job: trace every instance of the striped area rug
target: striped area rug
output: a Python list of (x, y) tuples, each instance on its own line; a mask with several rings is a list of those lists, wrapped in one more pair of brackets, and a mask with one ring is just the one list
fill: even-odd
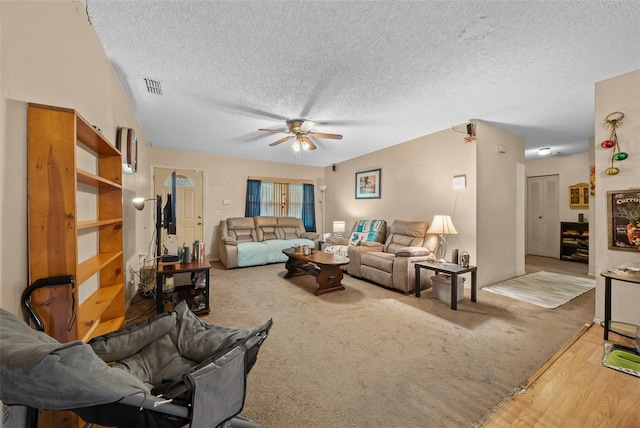
[(589, 278), (572, 276), (542, 271), (534, 273), (520, 276), (495, 284), (483, 287), (482, 290), (506, 296), (511, 298), (530, 303), (546, 308), (555, 308), (562, 305), (595, 287), (596, 283), (595, 279)]

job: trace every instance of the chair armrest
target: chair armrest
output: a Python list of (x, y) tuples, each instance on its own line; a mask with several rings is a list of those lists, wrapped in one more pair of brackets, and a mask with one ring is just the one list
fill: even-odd
[(348, 239), (343, 237), (331, 237), (326, 240), (326, 242), (327, 244), (332, 245), (348, 245)]
[(429, 249), (422, 247), (405, 247), (398, 249), (395, 253), (395, 257), (425, 257), (430, 255), (433, 253)]
[(382, 252), (383, 244), (378, 242), (372, 241), (363, 241), (358, 245), (364, 247), (368, 247), (368, 251), (378, 251)]
[(303, 232), (301, 236), (302, 238), (311, 240), (316, 241), (319, 239), (319, 235), (317, 233), (313, 232)]
[(231, 237), (226, 236), (220, 238), (221, 243), (225, 244), (226, 245), (232, 245), (237, 246), (237, 243), (235, 239)]

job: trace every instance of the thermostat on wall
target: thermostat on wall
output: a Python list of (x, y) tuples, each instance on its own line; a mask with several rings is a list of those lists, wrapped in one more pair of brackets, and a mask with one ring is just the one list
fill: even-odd
[(454, 190), (459, 189), (464, 189), (466, 186), (466, 175), (462, 174), (464, 175), (458, 175), (453, 177), (453, 188)]

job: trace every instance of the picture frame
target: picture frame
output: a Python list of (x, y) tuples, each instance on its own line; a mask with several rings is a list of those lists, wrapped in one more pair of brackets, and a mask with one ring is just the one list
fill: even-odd
[(608, 215), (608, 248), (611, 250), (617, 250), (635, 252), (640, 252), (640, 189), (627, 190), (611, 191), (607, 192)]
[(377, 199), (381, 198), (381, 169), (374, 169), (355, 173), (355, 199)]

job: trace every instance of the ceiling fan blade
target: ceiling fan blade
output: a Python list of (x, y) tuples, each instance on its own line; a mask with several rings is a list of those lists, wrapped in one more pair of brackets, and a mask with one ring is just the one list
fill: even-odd
[(315, 121), (305, 120), (299, 128), (300, 132), (308, 132), (314, 125), (315, 127)]
[(290, 136), (285, 137), (270, 144), (268, 145), (270, 146), (274, 146), (282, 143), (286, 141), (290, 140), (290, 139), (295, 137), (294, 135), (290, 135)]
[(262, 131), (276, 133), (289, 133), (289, 130), (279, 130), (263, 129), (259, 129), (257, 130)]
[(343, 138), (343, 136), (338, 134), (320, 133), (315, 132), (313, 133), (309, 133), (309, 135), (311, 135), (316, 138), (333, 139), (339, 140)]
[(307, 137), (302, 137), (301, 141), (302, 139), (303, 145), (305, 142), (308, 146), (308, 150), (313, 150), (317, 149), (317, 146), (313, 143), (311, 139)]

